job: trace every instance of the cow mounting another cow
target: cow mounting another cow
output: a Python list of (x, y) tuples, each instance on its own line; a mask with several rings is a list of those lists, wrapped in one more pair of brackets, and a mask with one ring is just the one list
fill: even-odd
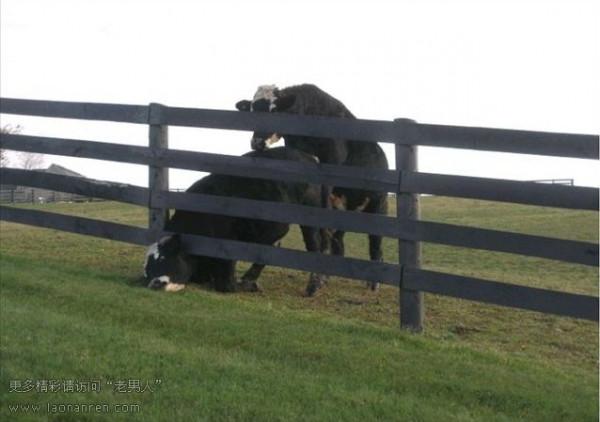
[[(265, 132), (254, 132), (251, 141), (251, 147), (256, 150), (264, 150), (283, 137), (287, 146), (317, 157), (321, 163), (364, 167), (378, 169), (388, 169), (388, 163), (384, 152), (377, 143), (361, 142), (356, 140), (324, 138)], [(314, 85), (305, 84), (281, 89), (273, 85), (266, 85), (259, 87), (252, 100), (241, 100), (236, 105), (237, 110), (249, 112), (278, 112), (355, 119), (354, 115), (338, 100)], [(359, 211), (375, 214), (387, 214), (387, 193), (355, 189), (332, 187), (325, 187), (324, 191), (327, 198), (322, 198), (322, 206), (329, 206), (333, 203), (335, 208), (339, 209)], [(322, 241), (332, 245), (325, 245), (320, 249), (330, 249), (334, 255), (344, 255), (344, 231), (334, 231), (330, 240), (326, 230), (321, 230)], [(369, 235), (369, 254), (371, 260), (382, 261), (382, 236)], [(367, 283), (374, 291), (379, 283)]]

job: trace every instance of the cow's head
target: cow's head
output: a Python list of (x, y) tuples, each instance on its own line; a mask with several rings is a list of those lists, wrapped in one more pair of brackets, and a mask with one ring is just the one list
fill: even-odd
[[(254, 112), (286, 112), (293, 105), (296, 99), (294, 95), (282, 95), (278, 88), (274, 85), (264, 85), (259, 87), (252, 101), (248, 100), (242, 100), (237, 103), (236, 107), (239, 111)], [(266, 149), (272, 144), (276, 143), (281, 138), (281, 134), (270, 132), (254, 132), (251, 142), (252, 149), (257, 150), (262, 150)]]
[(163, 238), (158, 242), (151, 245), (147, 251), (146, 258), (144, 265), (144, 276), (147, 282), (149, 288), (170, 291), (177, 291), (183, 289), (186, 283), (190, 281), (191, 273), (192, 275), (191, 265), (187, 256), (183, 251), (181, 247), (181, 241), (179, 235), (171, 235)]

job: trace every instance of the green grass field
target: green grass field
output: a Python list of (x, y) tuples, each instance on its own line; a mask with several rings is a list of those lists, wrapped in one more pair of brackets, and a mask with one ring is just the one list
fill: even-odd
[[(335, 278), (314, 298), (301, 297), (307, 278), (305, 273), (268, 266), (261, 279), (263, 293), (224, 295), (193, 286), (180, 293), (151, 292), (140, 285), (144, 248), (92, 238), (2, 222), (0, 226), (0, 311), (1, 321), (0, 420), (82, 421), (87, 420), (210, 420), (323, 420), (506, 421), (510, 420), (569, 421), (598, 420), (598, 324), (425, 294), (426, 323), (423, 335), (406, 334), (398, 329), (398, 290), (384, 285), (379, 292), (369, 292), (361, 282)], [(424, 268), (558, 290), (598, 296), (598, 269), (512, 255), (423, 244)], [(593, 242), (598, 242), (598, 213), (429, 197), (422, 199), (422, 219)], [(148, 217), (144, 209), (111, 202), (39, 205), (34, 208), (144, 226)], [(348, 256), (367, 258), (366, 235), (347, 235)], [(99, 392), (64, 391), (72, 381), (98, 381)], [(283, 241), (283, 247), (300, 248), (301, 242), (297, 228)], [(396, 242), (385, 239), (386, 261), (397, 260)], [(44, 380), (56, 386), (58, 391), (43, 392)], [(27, 380), (43, 382), (26, 393)], [(84, 405), (100, 405), (99, 409), (84, 411)], [(149, 389), (137, 393), (139, 384)]]

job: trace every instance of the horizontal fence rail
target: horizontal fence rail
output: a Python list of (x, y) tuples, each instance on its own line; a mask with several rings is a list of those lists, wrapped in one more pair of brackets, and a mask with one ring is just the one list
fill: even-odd
[(560, 292), (556, 291), (509, 284), (475, 278), (453, 275), (418, 269), (403, 268), (402, 287), (453, 297), (505, 306), (514, 307), (529, 310), (597, 321), (599, 317), (598, 311), (599, 303), (598, 297)]
[(598, 136), (560, 133), (549, 133), (502, 129), (424, 124), (407, 124), (384, 121), (291, 115), (284, 113), (242, 113), (227, 111), (165, 107), (161, 122), (168, 125), (241, 130), (252, 130), (339, 139), (351, 139), (374, 142), (386, 142), (487, 151), (520, 153), (579, 158), (599, 158)]
[(326, 183), (341, 187), (395, 192), (397, 177), (395, 171), (354, 167), (345, 167), (323, 164), (316, 164), (260, 158), (243, 157), (170, 149), (162, 149), (154, 150), (148, 147), (79, 140), (11, 134), (0, 134), (0, 147), (12, 150), (87, 158), (146, 165), (151, 165), (224, 174), (235, 176), (282, 180), (295, 182)]
[(598, 135), (552, 133), (502, 129), (393, 122), (385, 121), (292, 115), (284, 113), (254, 113), (233, 111), (198, 109), (161, 106), (152, 116), (148, 106), (46, 101), (0, 98), (0, 113), (101, 120), (124, 122), (252, 131), (270, 131), (289, 134), (344, 139), (352, 139), (370, 142), (387, 142), (485, 151), (506, 152), (580, 158), (599, 159)]
[(272, 221), (371, 234), (400, 239), (437, 243), (447, 245), (518, 254), (595, 266), (598, 261), (598, 245), (590, 243), (453, 225), (375, 215), (363, 214), (318, 208), (299, 205), (194, 193), (160, 192), (155, 193), (150, 201), (150, 193), (147, 188), (69, 176), (47, 174), (42, 172), (7, 168), (1, 168), (0, 175), (5, 182), (39, 188), (49, 189), (129, 203), (137, 205), (176, 209)]
[(194, 235), (183, 235), (182, 240), (187, 251), (192, 254), (205, 255), (220, 258), (230, 258), (318, 273), (369, 281), (398, 286), (400, 277), (400, 265), (328, 255), (312, 252), (306, 252), (230, 240), (226, 240)]
[(543, 184), (531, 182), (491, 179), (475, 177), (457, 176), (410, 172), (402, 172), (400, 178), (400, 189), (407, 192), (476, 199), (552, 207), (598, 211), (599, 193), (598, 188), (572, 186), (553, 184)]
[(0, 98), (0, 113), (46, 117), (67, 118), (89, 120), (97, 120), (132, 123), (147, 124), (149, 119), (148, 112), (148, 106), (96, 103), (33, 100), (29, 100), (8, 98)]
[(166, 208), (170, 208), (268, 220), (355, 232), (360, 232), (401, 239), (436, 243), (455, 246), (519, 254), (595, 266), (598, 262), (598, 245), (591, 243), (556, 239), (552, 238), (445, 224), (382, 216), (323, 209), (290, 204), (284, 204), (236, 198), (199, 194), (165, 192), (157, 194), (157, 200)]
[(87, 197), (91, 197), (112, 200), (142, 206), (148, 206), (150, 199), (149, 190), (145, 188), (124, 184), (116, 183), (63, 175), (53, 174), (41, 171), (17, 169), (11, 168), (0, 168), (0, 178), (3, 182), (12, 184), (75, 194)]
[[(313, 272), (381, 283), (398, 286), (400, 277), (400, 269), (398, 265), (299, 251), (237, 241), (220, 239), (202, 236), (183, 234), (182, 240), (188, 253), (227, 259), (235, 259)], [(0, 220), (64, 231), (146, 246), (152, 242), (150, 230), (137, 227), (86, 218), (27, 209), (0, 206)]]
[(92, 236), (139, 245), (148, 245), (150, 242), (147, 229), (116, 223), (91, 219), (35, 210), (0, 206), (0, 220), (69, 232), (74, 233)]
[(411, 144), (419, 145), (488, 151), (540, 155), (561, 157), (599, 159), (598, 135), (539, 132), (518, 130), (425, 124), (410, 125), (408, 138)]

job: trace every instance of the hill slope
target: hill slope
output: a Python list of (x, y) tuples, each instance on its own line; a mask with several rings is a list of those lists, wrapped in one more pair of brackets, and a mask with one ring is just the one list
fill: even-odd
[[(535, 363), (477, 351), (402, 333), (397, 330), (261, 303), (251, 303), (195, 288), (178, 295), (161, 294), (127, 284), (116, 275), (91, 272), (86, 269), (15, 258), (2, 257), (2, 375), (4, 420), (15, 420), (7, 405), (39, 403), (45, 412), (49, 404), (100, 403), (139, 405), (139, 412), (122, 415), (126, 421), (139, 416), (139, 420), (451, 420), (594, 420), (597, 414), (597, 388), (594, 375), (581, 371), (562, 371)], [(98, 393), (5, 393), (11, 380), (101, 380), (103, 390)], [(155, 391), (120, 393), (112, 391), (120, 380), (128, 384), (135, 379)], [(74, 420), (85, 420), (81, 414), (70, 414)], [(120, 415), (109, 414), (106, 421)]]
[[(314, 300), (301, 297), (306, 274), (269, 267), (262, 278), (264, 294), (222, 295), (196, 287), (177, 294), (163, 294), (140, 288), (139, 278), (144, 248), (2, 222), (0, 252), (1, 412), (1, 420), (115, 420), (309, 420), (597, 420), (598, 405), (597, 366), (597, 324), (428, 295), (425, 335), (412, 336), (397, 330), (397, 289), (385, 287), (373, 295), (360, 283), (334, 279)], [(434, 269), (589, 294), (597, 292), (597, 269), (500, 254), (424, 245), (425, 266)], [(594, 241), (597, 231), (597, 214), (424, 197), (424, 217), (434, 220), (535, 233), (554, 227), (554, 236)], [(142, 225), (147, 218), (143, 209), (107, 202), (90, 204), (58, 204), (44, 206), (53, 211)], [(99, 380), (103, 390), (97, 393), (53, 392), (11, 393), (10, 387), (27, 380), (48, 381)], [(59, 404), (107, 404), (110, 414), (61, 412)], [(366, 256), (365, 235), (350, 236), (347, 243), (351, 256)], [(116, 387), (134, 389), (140, 383), (154, 390), (142, 393), (113, 391)], [(395, 241), (386, 241), (386, 260), (395, 259)], [(285, 240), (285, 247), (300, 247), (296, 231)], [(31, 408), (13, 408), (19, 405), (42, 404), (36, 415)], [(116, 413), (118, 405), (126, 405), (127, 414)]]

